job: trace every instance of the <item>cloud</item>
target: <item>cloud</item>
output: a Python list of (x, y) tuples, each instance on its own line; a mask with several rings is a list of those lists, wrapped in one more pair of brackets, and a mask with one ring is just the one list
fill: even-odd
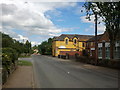
[[(100, 34), (104, 32), (106, 27), (105, 26), (104, 24), (98, 24), (97, 29), (98, 34)], [(87, 28), (86, 27), (85, 32), (88, 32), (95, 33), (95, 25), (93, 24), (91, 25)]]
[[(92, 24), (90, 26), (84, 30), (87, 32), (93, 30), (94, 30), (95, 25), (94, 27), (95, 23), (94, 19), (95, 21), (95, 16), (93, 15), (89, 18), (91, 19), (90, 22), (87, 18), (86, 20), (86, 16), (81, 16), (80, 18), (81, 22), (86, 23)], [(96, 22), (98, 22), (97, 27), (98, 33), (103, 33), (105, 30), (105, 26), (103, 20), (102, 22), (103, 19), (98, 17), (98, 21)], [(100, 25), (99, 23), (100, 21)]]
[(2, 15), (4, 15), (13, 14), (17, 9), (17, 7), (13, 4), (8, 4), (10, 5), (6, 4), (2, 3), (4, 4), (0, 4), (0, 8), (2, 8), (2, 12), (3, 10)]
[[(90, 20), (85, 17), (87, 16), (81, 16), (80, 18), (81, 22), (86, 23), (95, 23), (94, 19), (95, 21), (95, 17), (96, 16), (92, 15), (90, 16)], [(100, 17), (98, 17), (98, 22), (104, 23), (103, 22), (102, 20), (104, 20)]]
[(32, 46), (41, 44), (37, 42), (32, 41), (34, 42), (31, 42)]
[(28, 37), (25, 37), (21, 35), (16, 35), (19, 37), (15, 38), (13, 38), (20, 41), (24, 41), (28, 40)]
[(100, 24), (99, 26), (98, 24), (98, 31), (99, 33), (103, 33), (104, 32), (106, 28), (104, 24)]
[[(6, 1), (2, 1), (4, 2), (0, 4), (0, 8), (2, 8), (2, 18), (0, 20), (2, 22), (3, 32), (7, 33), (14, 38), (18, 40), (25, 39), (29, 39), (29, 36), (35, 35), (39, 35), (40, 38), (45, 37), (45, 39), (54, 35), (57, 35), (64, 31), (63, 29), (56, 27), (54, 23), (50, 20), (50, 17), (45, 15), (45, 14), (48, 10), (49, 11), (55, 12), (52, 14), (58, 14), (60, 15), (61, 13), (55, 9), (59, 8), (74, 7), (76, 5), (73, 1), (73, 3), (67, 2), (60, 2), (62, 3), (54, 2), (56, 3), (48, 2), (26, 2), (25, 4), (24, 0), (14, 1), (5, 0)], [(27, 34), (23, 36), (19, 35), (17, 30), (21, 30), (23, 32)], [(55, 13), (57, 12), (59, 12), (60, 13)]]
[(95, 20), (94, 15), (93, 15), (89, 18), (91, 19), (90, 22), (87, 18), (86, 20), (86, 16), (81, 16), (80, 19), (83, 23), (94, 23), (94, 18)]

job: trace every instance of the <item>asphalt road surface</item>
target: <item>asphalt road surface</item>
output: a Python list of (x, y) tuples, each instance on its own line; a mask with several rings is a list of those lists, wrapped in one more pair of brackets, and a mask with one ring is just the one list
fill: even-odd
[(80, 64), (76, 64), (80, 62), (72, 62), (68, 60), (64, 60), (51, 57), (39, 55), (34, 55), (33, 57), (32, 55), (33, 63), (34, 72), (35, 82), (35, 87), (38, 88), (117, 88), (118, 86), (118, 81), (117, 75), (116, 73), (116, 77), (105, 74), (81, 67)]

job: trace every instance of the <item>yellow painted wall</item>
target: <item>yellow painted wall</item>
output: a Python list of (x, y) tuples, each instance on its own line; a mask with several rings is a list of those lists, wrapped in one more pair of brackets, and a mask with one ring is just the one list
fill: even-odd
[[(76, 37), (72, 40), (69, 40), (69, 38), (67, 37), (63, 40), (65, 41), (53, 41), (52, 46), (52, 55), (54, 56), (58, 56), (60, 52), (61, 51), (76, 51), (76, 49), (80, 49), (78, 50), (81, 51), (86, 48), (84, 47), (82, 47), (82, 43), (85, 43), (83, 42), (78, 42), (78, 39)], [(65, 49), (59, 49), (60, 46), (64, 46), (67, 48)], [(69, 41), (68, 44), (66, 44), (65, 39), (68, 39)], [(77, 41), (77, 42), (75, 45), (73, 41), (74, 41), (75, 38)], [(83, 41), (85, 41), (84, 39)], [(72, 50), (72, 49), (73, 49), (74, 50)]]

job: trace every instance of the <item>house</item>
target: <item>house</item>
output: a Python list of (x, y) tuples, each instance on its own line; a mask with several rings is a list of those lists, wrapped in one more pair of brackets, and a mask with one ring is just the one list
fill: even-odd
[[(110, 43), (109, 36), (107, 32), (104, 32), (104, 33), (100, 39), (98, 43), (98, 58), (101, 59), (110, 59)], [(115, 44), (114, 53), (113, 51), (114, 55), (114, 59), (120, 59), (120, 54), (119, 56), (120, 52), (120, 38), (117, 37)]]
[[(101, 59), (110, 59), (110, 43), (109, 36), (107, 32), (104, 32), (104, 33), (97, 36), (98, 50), (98, 58)], [(89, 56), (94, 58), (95, 56), (95, 37), (90, 38), (88, 41), (87, 39), (87, 44), (86, 49), (88, 50), (89, 54)], [(115, 44), (114, 57), (114, 59), (120, 59), (120, 54), (119, 56), (120, 50), (120, 38), (117, 37), (117, 40)]]
[(58, 56), (60, 53), (60, 51), (81, 51), (85, 49), (86, 47), (86, 41), (94, 36), (90, 35), (86, 35), (72, 34), (63, 34), (57, 37), (55, 37), (53, 38), (52, 47), (52, 55), (54, 56)]
[[(87, 45), (86, 46), (86, 50), (87, 50), (90, 57), (95, 58), (95, 36), (86, 41)], [(101, 35), (97, 35), (97, 42), (99, 42), (101, 37), (102, 37), (103, 34), (99, 34)]]

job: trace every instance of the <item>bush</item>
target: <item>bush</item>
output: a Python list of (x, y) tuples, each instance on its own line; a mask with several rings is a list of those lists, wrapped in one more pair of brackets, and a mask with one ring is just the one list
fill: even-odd
[(120, 69), (120, 60), (109, 60), (108, 65), (108, 66), (112, 68), (116, 68)]
[(76, 61), (79, 61), (80, 57), (78, 53), (74, 53), (76, 54), (72, 57), (74, 57)]
[(83, 56), (78, 56), (76, 59), (76, 60), (84, 63), (88, 63), (89, 61), (89, 59), (87, 57)]
[(7, 79), (8, 75), (9, 74), (13, 72), (15, 70), (16, 66), (16, 62), (18, 59), (18, 55), (16, 51), (14, 49), (10, 48), (3, 48), (2, 51), (2, 70), (3, 74), (1, 75), (3, 75), (2, 80), (3, 83), (5, 83)]
[(7, 71), (9, 74), (11, 70), (9, 69), (11, 69), (12, 61), (10, 57), (10, 56), (7, 55), (3, 53), (2, 56), (2, 67), (7, 70)]
[(9, 59), (7, 60), (11, 59), (14, 64), (16, 59), (17, 61), (18, 59), (18, 53), (16, 52), (17, 51), (11, 48), (3, 48), (2, 50), (2, 54), (3, 53), (8, 56), (9, 56)]
[(110, 59), (103, 59), (105, 60), (100, 59), (98, 60), (99, 64), (99, 65), (106, 66), (108, 66), (109, 60)]
[(8, 76), (8, 72), (6, 68), (4, 66), (2, 69), (2, 84), (4, 84), (7, 80)]

